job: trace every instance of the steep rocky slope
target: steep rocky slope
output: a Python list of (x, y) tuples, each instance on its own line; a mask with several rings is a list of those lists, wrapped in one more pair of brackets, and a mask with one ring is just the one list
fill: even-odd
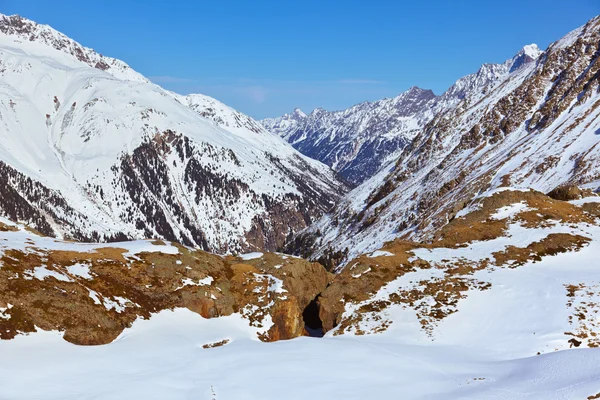
[(461, 78), (441, 96), (436, 96), (432, 91), (414, 87), (394, 98), (362, 103), (345, 110), (330, 112), (318, 108), (308, 115), (297, 109), (292, 113), (278, 118), (267, 119), (260, 121), (268, 130), (281, 136), (302, 153), (329, 165), (350, 182), (354, 184), (359, 184), (375, 175), (380, 168), (398, 157), (400, 153), (434, 116), (451, 108), (466, 97), (473, 101), (485, 94), (509, 75), (537, 59), (542, 52), (535, 45), (528, 45), (513, 57), (502, 64), (484, 64), (476, 73)]
[(130, 238), (160, 237), (218, 252), (233, 252), (251, 249), (278, 249), (288, 236), (303, 228), (333, 206), (346, 187), (329, 168), (300, 154), (279, 138), (263, 129), (257, 122), (211, 98), (200, 95), (180, 96), (156, 86), (121, 61), (102, 56), (50, 28), (16, 16), (0, 16), (0, 183), (0, 212), (11, 219), (25, 222), (47, 235), (86, 241), (106, 241)]
[(379, 248), (385, 242), (400, 237), (418, 241), (431, 240), (435, 231), (452, 219), (479, 194), (489, 193), (500, 187), (532, 188), (546, 193), (563, 184), (573, 184), (593, 189), (600, 187), (600, 84), (599, 75), (600, 17), (596, 18), (554, 43), (534, 62), (525, 63), (509, 72), (483, 93), (475, 96), (467, 96), (455, 106), (435, 116), (403, 151), (398, 159), (383, 169), (374, 177), (348, 194), (335, 210), (297, 238), (290, 248), (316, 258), (321, 257), (331, 264), (343, 264), (357, 255)]

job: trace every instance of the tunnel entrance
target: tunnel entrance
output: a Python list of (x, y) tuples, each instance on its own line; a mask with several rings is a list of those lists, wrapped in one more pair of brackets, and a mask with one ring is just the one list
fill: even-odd
[(312, 300), (304, 310), (302, 315), (306, 330), (310, 337), (319, 337), (319, 338), (324, 336), (323, 325), (319, 315), (319, 311), (318, 296)]

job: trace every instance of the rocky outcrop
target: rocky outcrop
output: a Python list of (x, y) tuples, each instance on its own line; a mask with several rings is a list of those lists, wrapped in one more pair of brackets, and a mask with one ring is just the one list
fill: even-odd
[(64, 339), (75, 344), (92, 345), (109, 343), (138, 318), (151, 318), (152, 314), (162, 310), (185, 307), (208, 319), (240, 313), (256, 331), (259, 338), (264, 341), (288, 339), (307, 334), (304, 328), (303, 310), (330, 282), (331, 276), (321, 265), (293, 257), (270, 253), (257, 255), (248, 259), (231, 256), (223, 257), (161, 241), (131, 242), (117, 243), (109, 247), (55, 241), (6, 222), (0, 224), (0, 235), (4, 244), (0, 245), (0, 339), (11, 339), (17, 335), (38, 330), (55, 330), (64, 332)]
[(552, 198), (556, 200), (568, 201), (580, 199), (584, 197), (593, 195), (593, 191), (589, 190), (584, 190), (574, 185), (561, 185), (550, 191), (547, 195)]

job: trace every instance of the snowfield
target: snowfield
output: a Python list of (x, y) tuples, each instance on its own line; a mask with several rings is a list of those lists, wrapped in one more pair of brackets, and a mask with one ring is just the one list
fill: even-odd
[[(324, 338), (302, 338), (265, 344), (257, 340), (256, 331), (239, 314), (207, 320), (185, 309), (159, 312), (149, 320), (138, 320), (112, 343), (104, 346), (76, 346), (64, 341), (58, 332), (39, 332), (0, 342), (0, 391), (2, 399), (165, 399), (302, 399), (313, 398), (348, 399), (585, 399), (600, 392), (600, 348), (569, 348), (564, 332), (582, 330), (581, 321), (569, 317), (587, 305), (587, 326), (600, 327), (600, 302), (600, 241), (596, 240), (579, 251), (560, 254), (516, 268), (499, 268), (477, 271), (474, 276), (494, 282), (488, 291), (471, 290), (459, 302), (457, 312), (440, 321), (430, 336), (424, 333), (413, 309), (397, 305), (388, 311), (394, 323), (383, 333), (360, 336), (350, 333), (334, 337), (330, 331)], [(440, 258), (459, 257), (482, 258), (486, 248), (471, 246), (463, 249), (449, 249), (445, 255), (428, 254), (418, 249), (415, 253), (434, 262)], [(382, 290), (394, 291), (393, 286), (409, 285), (440, 270), (433, 268), (406, 274)], [(600, 228), (586, 225), (579, 227), (595, 238), (600, 237)], [(567, 284), (586, 288), (568, 297)], [(518, 230), (510, 229), (514, 241), (519, 239)], [(223, 341), (228, 343), (212, 348), (203, 347)]]
[[(435, 344), (416, 345), (404, 343), (401, 338), (383, 335), (313, 338), (303, 338), (267, 344), (249, 339), (248, 324), (237, 316), (207, 320), (189, 311), (180, 309), (173, 312), (165, 310), (148, 321), (139, 320), (110, 345), (91, 347), (75, 346), (64, 341), (57, 332), (43, 332), (0, 344), (3, 361), (0, 366), (0, 386), (3, 399), (134, 399), (293, 399), (321, 398), (338, 399), (583, 399), (600, 391), (600, 349), (569, 350), (508, 360), (492, 357), (473, 348)], [(229, 338), (229, 344), (207, 350), (201, 346)], [(494, 337), (489, 337), (489, 346), (494, 347)]]

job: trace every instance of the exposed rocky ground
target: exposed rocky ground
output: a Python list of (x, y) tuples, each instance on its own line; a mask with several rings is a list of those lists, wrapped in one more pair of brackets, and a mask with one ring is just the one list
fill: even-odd
[[(564, 252), (576, 252), (589, 245), (600, 228), (600, 202), (596, 196), (578, 205), (533, 191), (504, 190), (475, 201), (470, 212), (460, 215), (437, 232), (434, 242), (424, 243), (396, 240), (386, 244), (382, 249), (356, 258), (334, 276), (321, 265), (283, 254), (259, 253), (223, 257), (160, 240), (116, 243), (106, 246), (63, 242), (43, 236), (23, 226), (4, 221), (0, 226), (0, 338), (7, 339), (40, 329), (64, 331), (64, 339), (77, 344), (108, 344), (138, 318), (146, 318), (165, 309), (186, 308), (207, 318), (239, 314), (253, 327), (261, 341), (273, 341), (307, 335), (319, 336), (325, 332), (361, 334), (385, 331), (394, 321), (388, 311), (396, 307), (412, 310), (425, 333), (434, 338), (436, 325), (449, 315), (460, 311), (460, 301), (473, 292), (487, 290), (494, 285), (493, 279), (484, 277), (499, 269), (514, 269)], [(598, 287), (587, 282), (565, 283), (565, 295), (570, 299), (566, 307), (572, 310), (572, 332), (566, 333), (565, 342), (595, 346), (599, 327), (590, 316), (598, 312), (594, 301)], [(570, 199), (591, 194), (566, 188), (555, 196), (571, 193)]]
[(146, 319), (164, 309), (186, 308), (207, 318), (219, 317), (239, 313), (256, 330), (259, 338), (264, 341), (287, 339), (306, 334), (302, 314), (311, 301), (328, 285), (333, 278), (321, 265), (286, 255), (270, 253), (255, 253), (242, 258), (233, 256), (223, 257), (159, 240), (115, 243), (107, 247), (60, 241), (43, 236), (23, 226), (4, 221), (0, 225), (0, 339), (11, 339), (19, 334), (44, 330), (64, 331), (64, 339), (75, 344), (90, 345), (105, 344), (112, 341), (138, 318)]

